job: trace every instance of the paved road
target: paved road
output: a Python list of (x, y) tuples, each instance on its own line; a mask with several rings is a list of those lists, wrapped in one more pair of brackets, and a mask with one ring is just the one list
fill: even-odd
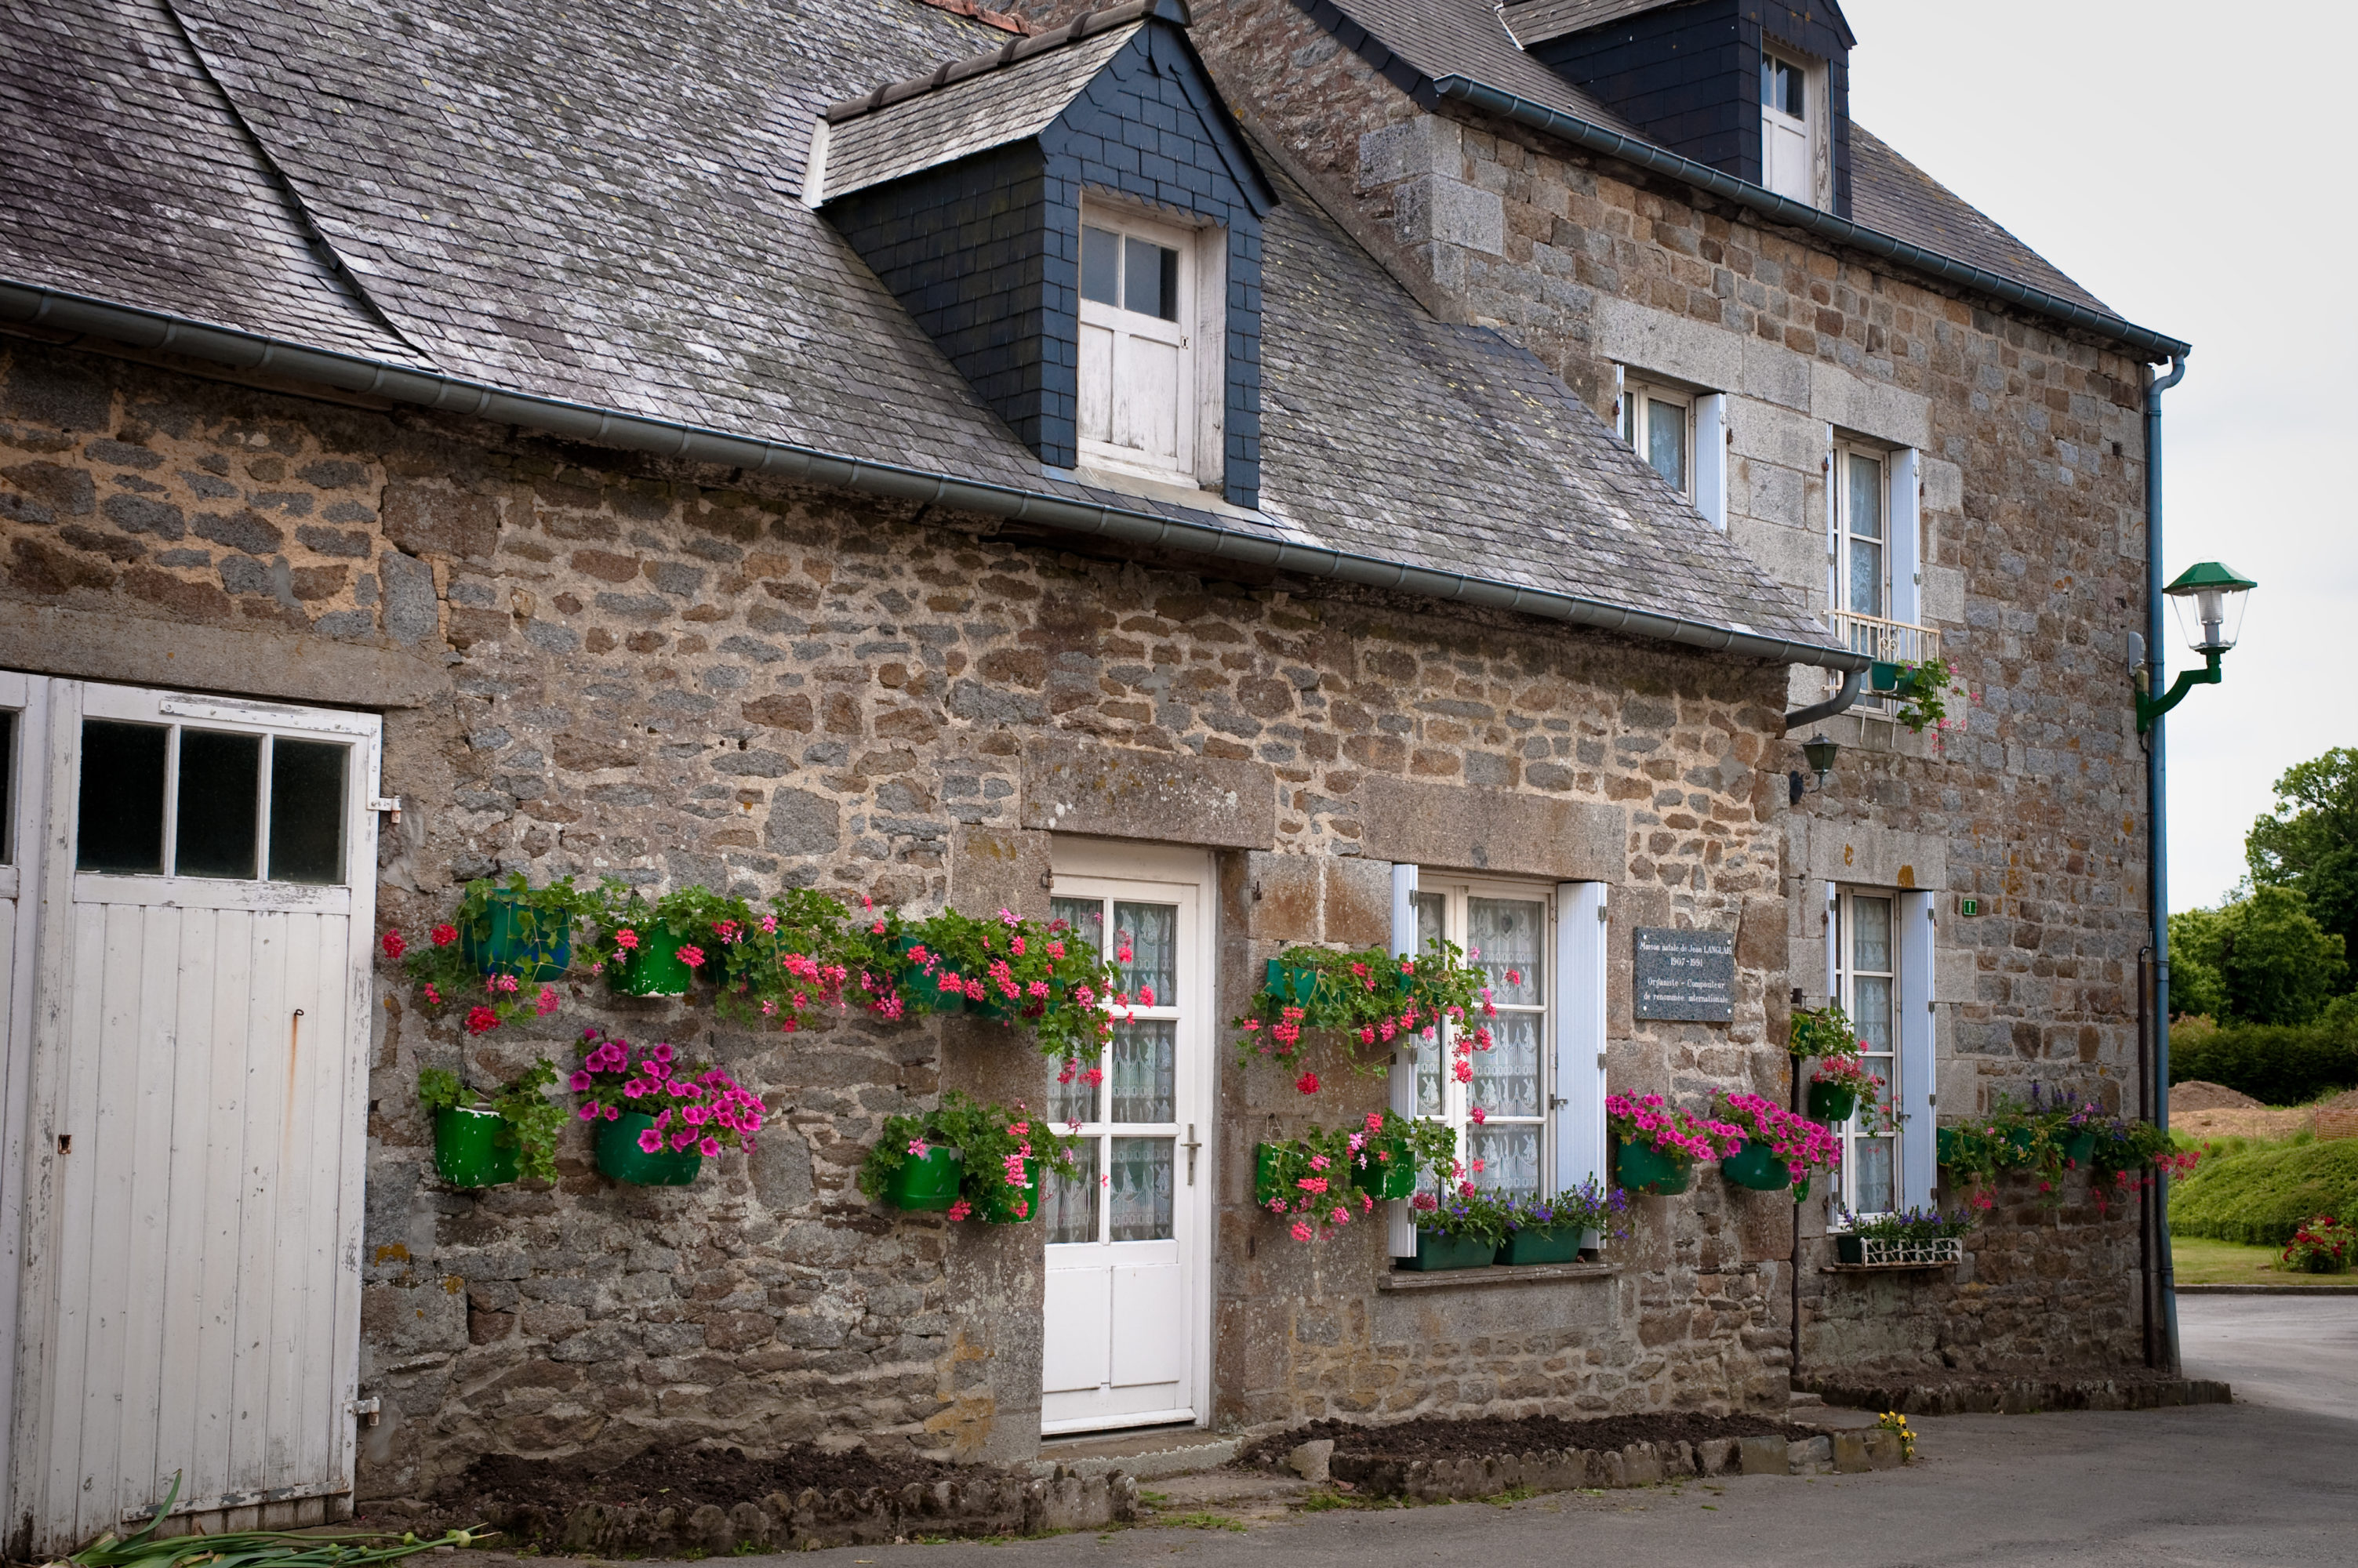
[(2309, 1295), (2276, 1297), (2249, 1294), (2180, 1296), (2181, 1354), (2189, 1376), (2223, 1379), (2231, 1383), (2239, 1401), (2358, 1421), (2358, 1299)]

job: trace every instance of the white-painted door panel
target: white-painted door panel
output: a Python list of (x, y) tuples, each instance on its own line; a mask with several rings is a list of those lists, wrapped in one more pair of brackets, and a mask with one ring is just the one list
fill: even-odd
[[(49, 808), (28, 878), (46, 892), (38, 950), (26, 1236), (9, 1519), (10, 1545), (54, 1552), (158, 1506), (179, 1472), (178, 1512), (260, 1509), (257, 1522), (297, 1517), (268, 1506), (348, 1496), (352, 1479), (370, 946), (375, 856), (376, 719), (56, 681), (48, 741)], [(154, 866), (125, 872), (85, 871), (81, 811), (85, 719), (153, 726), (164, 734), (163, 827)], [(187, 875), (208, 808), (236, 823), (253, 810), (253, 863), (244, 875)], [(181, 767), (187, 734), (252, 741), (251, 798)], [(303, 770), (341, 754), (340, 778)], [(108, 820), (140, 818), (112, 795)]]

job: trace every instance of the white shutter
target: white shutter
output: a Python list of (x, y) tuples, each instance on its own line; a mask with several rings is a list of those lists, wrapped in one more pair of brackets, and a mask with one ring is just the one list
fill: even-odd
[(1900, 1113), (1899, 1202), (1903, 1208), (1925, 1206), (1932, 1201), (1936, 1146), (1932, 1098), (1935, 1081), (1931, 983), (1934, 963), (1933, 893), (1904, 890), (1898, 897), (1897, 1058), (1898, 1102)]
[(1911, 448), (1892, 453), (1887, 462), (1887, 528), (1890, 579), (1888, 618), (1907, 624), (1920, 624), (1921, 536), (1920, 524), (1920, 453)]
[(1601, 1182), (1607, 1179), (1605, 1117), (1606, 1029), (1607, 883), (1565, 881), (1557, 888), (1555, 1022), (1555, 1184), (1558, 1191), (1575, 1189), (1594, 1176)]
[[(1418, 867), (1409, 864), (1394, 864), (1391, 878), (1391, 947), (1396, 957), (1414, 956), (1417, 949), (1417, 925), (1413, 899), (1418, 884)], [(1402, 1045), (1392, 1053), (1388, 1076), (1389, 1106), (1397, 1114), (1412, 1118), (1416, 1112), (1416, 1053), (1419, 1045), (1415, 1036), (1402, 1036)], [(1414, 1257), (1417, 1249), (1413, 1214), (1407, 1200), (1393, 1200), (1386, 1205), (1390, 1256)], [(1429, 1048), (1441, 1049), (1437, 1043)]]
[(1695, 503), (1698, 512), (1718, 530), (1727, 531), (1727, 396), (1722, 393), (1698, 396), (1694, 406), (1695, 451), (1693, 455)]
[(1840, 546), (1837, 500), (1838, 481), (1834, 431), (1830, 422), (1824, 427), (1825, 437), (1823, 461), (1824, 478), (1826, 534), (1828, 545), (1828, 603), (1830, 610), (1840, 611), (1847, 608), (1840, 584)]
[(1830, 881), (1826, 885), (1823, 933), (1825, 951), (1825, 999), (1830, 1003), (1840, 1001), (1839, 976), (1841, 971), (1839, 944), (1839, 889)]

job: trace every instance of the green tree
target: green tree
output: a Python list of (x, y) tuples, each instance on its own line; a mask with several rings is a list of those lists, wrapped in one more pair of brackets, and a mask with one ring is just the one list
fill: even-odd
[(2302, 1024), (2316, 1019), (2342, 985), (2346, 967), (2342, 937), (2322, 929), (2296, 888), (2262, 885), (2214, 910), (2190, 910), (2170, 916), (2172, 1012), (2208, 1014), (2221, 1023)]
[[(2277, 806), (2255, 822), (2246, 838), (2247, 860), (2255, 884), (2294, 889), (2304, 896), (2310, 914), (2326, 932), (2341, 936), (2344, 957), (2358, 953), (2358, 748), (2338, 747), (2288, 770), (2274, 785)], [(2350, 971), (2345, 968), (2343, 986), (2350, 984)]]

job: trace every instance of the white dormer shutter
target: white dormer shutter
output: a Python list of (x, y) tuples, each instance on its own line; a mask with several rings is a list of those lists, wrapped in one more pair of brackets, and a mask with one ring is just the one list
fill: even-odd
[[(1396, 957), (1411, 957), (1417, 952), (1417, 921), (1413, 900), (1418, 885), (1418, 867), (1396, 863), (1391, 870), (1391, 949)], [(1402, 1035), (1391, 1056), (1388, 1071), (1388, 1102), (1391, 1111), (1413, 1119), (1417, 1111), (1416, 1036)], [(1400, 1258), (1415, 1256), (1416, 1234), (1413, 1213), (1407, 1200), (1392, 1200), (1386, 1205), (1390, 1256)], [(1441, 1049), (1437, 1042), (1426, 1048)]]

